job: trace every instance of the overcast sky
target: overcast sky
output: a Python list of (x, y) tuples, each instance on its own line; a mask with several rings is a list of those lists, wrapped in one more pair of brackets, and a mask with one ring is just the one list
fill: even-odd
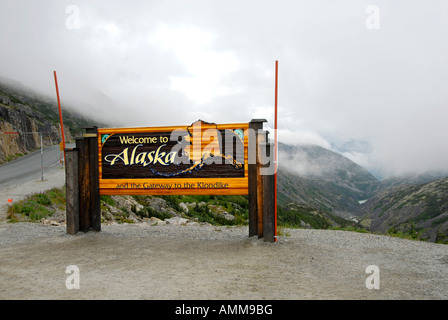
[(72, 103), (81, 111), (117, 126), (188, 125), (198, 119), (218, 123), (247, 122), (255, 118), (267, 118), (269, 127), (274, 127), (274, 82), (275, 60), (279, 61), (278, 137), (280, 141), (291, 144), (312, 143), (340, 152), (371, 171), (383, 176), (430, 170), (448, 170), (448, 0), (370, 0), (309, 0), (305, 1), (215, 0), (167, 0), (163, 1), (127, 0), (42, 0), (36, 1), (14, 0), (0, 0), (0, 76), (12, 78), (55, 98), (53, 70), (57, 71), (62, 104)]

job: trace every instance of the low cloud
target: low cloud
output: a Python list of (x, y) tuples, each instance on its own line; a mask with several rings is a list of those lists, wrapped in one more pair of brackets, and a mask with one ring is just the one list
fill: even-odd
[[(378, 28), (366, 28), (366, 20), (372, 18), (365, 11), (370, 2), (353, 0), (334, 2), (321, 0), (309, 2), (285, 1), (180, 1), (158, 2), (111, 0), (106, 4), (84, 0), (38, 1), (1, 1), (0, 8), (0, 75), (13, 79), (55, 98), (53, 70), (57, 71), (63, 106), (73, 105), (78, 111), (100, 120), (120, 126), (187, 125), (198, 119), (214, 122), (247, 122), (255, 118), (267, 118), (269, 128), (274, 128), (274, 61), (279, 60), (279, 140), (290, 144), (312, 143), (340, 152), (359, 163), (386, 176), (409, 171), (448, 170), (448, 126), (444, 123), (448, 116), (448, 66), (446, 62), (448, 21), (446, 17), (448, 3), (435, 0), (427, 2), (403, 0), (376, 4), (380, 18)], [(340, 147), (350, 141), (360, 141), (368, 145), (368, 149)]]

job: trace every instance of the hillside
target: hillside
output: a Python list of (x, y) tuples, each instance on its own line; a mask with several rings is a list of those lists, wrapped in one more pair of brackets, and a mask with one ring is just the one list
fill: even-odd
[(362, 220), (362, 224), (372, 231), (395, 233), (399, 232), (408, 233), (435, 242), (446, 242), (448, 239), (447, 233), (448, 229), (448, 178), (442, 178), (427, 183), (411, 185), (404, 184), (381, 191), (373, 197), (361, 205), (356, 214)]
[(446, 177), (448, 176), (448, 172), (426, 172), (424, 173), (413, 173), (405, 174), (398, 176), (394, 176), (388, 177), (380, 181), (377, 186), (375, 193), (382, 191), (388, 188), (401, 186), (404, 185), (414, 185), (423, 184), (435, 180)]
[(365, 169), (341, 155), (316, 145), (309, 145), (293, 146), (279, 143), (279, 164), (278, 179), (279, 205), (285, 205), (291, 202), (310, 206), (322, 210), (341, 213), (354, 211), (358, 206), (360, 201), (371, 197), (378, 185), (379, 181)]
[[(0, 78), (0, 164), (11, 160), (40, 148), (40, 133), (43, 137), (43, 145), (48, 146), (57, 144), (61, 142), (59, 113), (56, 98), (51, 98), (43, 96), (23, 86), (19, 83), (4, 78)], [(97, 124), (63, 105), (62, 110), (66, 142), (73, 141), (73, 137), (80, 135), (85, 127), (91, 126)], [(3, 132), (19, 132), (19, 134), (6, 134)]]

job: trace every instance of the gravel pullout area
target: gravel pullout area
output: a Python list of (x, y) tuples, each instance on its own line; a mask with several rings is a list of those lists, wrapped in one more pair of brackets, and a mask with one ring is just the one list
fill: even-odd
[[(448, 246), (376, 235), (342, 231), (297, 229), (285, 229), (278, 243), (266, 243), (255, 237), (248, 237), (248, 227), (183, 226), (179, 225), (151, 226), (145, 223), (139, 224), (104, 225), (101, 232), (80, 233), (74, 236), (65, 234), (65, 226), (52, 226), (34, 223), (18, 223), (12, 224), (1, 221), (0, 229), (0, 299), (283, 299), (448, 299)], [(70, 264), (79, 267), (80, 289), (67, 289), (66, 281), (70, 274), (65, 271)], [(365, 271), (370, 264), (379, 267), (379, 289), (366, 289), (366, 279), (371, 275)]]

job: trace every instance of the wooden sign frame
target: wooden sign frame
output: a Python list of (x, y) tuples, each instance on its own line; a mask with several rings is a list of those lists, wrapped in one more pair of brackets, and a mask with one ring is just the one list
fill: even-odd
[[(257, 236), (268, 242), (275, 242), (276, 232), (274, 172), (270, 172), (267, 168), (275, 168), (273, 159), (274, 147), (272, 143), (268, 143), (268, 132), (263, 130), (264, 119), (255, 119), (248, 123), (226, 124), (213, 124), (201, 122), (201, 130), (213, 129), (220, 130), (227, 130), (240, 129), (244, 131), (244, 175), (237, 177), (198, 177), (192, 178), (187, 175), (183, 177), (175, 176), (168, 176), (160, 178), (116, 178), (108, 179), (103, 176), (106, 171), (103, 166), (104, 157), (105, 135), (134, 134), (145, 133), (147, 139), (157, 137), (152, 133), (169, 132), (175, 130), (186, 130), (189, 126), (138, 128), (86, 128), (86, 132), (82, 137), (76, 138), (76, 148), (65, 148), (66, 158), (66, 189), (67, 193), (66, 210), (66, 230), (68, 234), (75, 234), (81, 231), (101, 231), (101, 218), (100, 195), (168, 195), (172, 194), (193, 195), (248, 195), (249, 203), (249, 236)], [(141, 186), (149, 181), (154, 185), (168, 182), (179, 188), (146, 188)], [(118, 162), (122, 161), (125, 165), (130, 165), (130, 160), (126, 162), (125, 154), (113, 154)], [(203, 156), (204, 144), (201, 140), (200, 157)], [(198, 183), (206, 184), (213, 187), (198, 187)], [(190, 153), (191, 159), (196, 160), (200, 158)], [(108, 157), (106, 161), (113, 162)]]
[[(196, 195), (200, 194), (217, 195), (248, 195), (248, 131), (249, 123), (225, 124), (213, 124), (199, 121), (189, 126), (154, 127), (98, 129), (99, 186), (101, 195), (118, 195), (122, 194), (135, 195)], [(204, 153), (215, 152), (211, 146), (207, 151), (203, 151), (210, 145), (214, 143), (214, 138), (213, 134), (220, 135), (225, 132), (239, 130), (243, 132), (242, 143), (244, 155), (241, 156), (243, 162), (239, 173), (240, 177), (196, 177), (202, 170), (198, 170), (199, 164), (193, 170), (194, 165), (186, 165), (184, 170), (177, 168), (175, 164), (170, 165), (176, 169), (169, 178), (163, 176), (159, 177), (141, 165), (134, 165), (139, 167), (141, 173), (154, 176), (152, 177), (106, 179), (103, 175), (103, 167), (110, 170), (110, 163), (105, 163), (106, 156), (102, 152), (110, 137), (119, 136), (121, 142), (129, 140), (134, 143), (114, 147), (121, 150), (125, 147), (128, 165), (122, 165), (122, 171), (130, 170), (135, 159), (139, 155), (146, 155), (145, 151), (136, 155), (137, 146), (146, 147), (138, 142), (142, 142), (148, 145), (154, 145), (153, 154), (158, 155), (159, 151), (158, 147), (164, 145), (170, 141), (171, 132), (194, 131), (195, 124), (201, 132), (201, 137), (197, 141), (200, 145), (201, 158), (205, 157)], [(221, 162), (221, 168), (228, 167), (235, 172), (239, 170), (233, 169), (232, 164), (224, 165), (225, 160), (220, 157), (216, 160)], [(122, 158), (118, 157), (119, 153), (111, 161), (118, 158), (118, 162), (124, 163)], [(202, 161), (202, 168), (215, 165), (214, 163), (205, 166)], [(211, 135), (206, 139), (201, 138), (207, 134)], [(165, 157), (167, 152), (160, 151)], [(115, 138), (117, 145), (119, 138)], [(194, 151), (195, 145), (190, 147)], [(225, 138), (219, 136), (220, 140)]]

